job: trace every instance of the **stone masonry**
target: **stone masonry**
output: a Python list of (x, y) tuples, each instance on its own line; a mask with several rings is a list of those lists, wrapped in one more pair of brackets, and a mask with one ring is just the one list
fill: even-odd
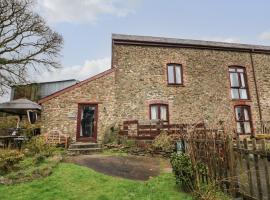
[[(248, 45), (228, 47), (226, 43), (220, 43), (220, 49), (213, 47), (213, 43), (207, 48), (200, 48), (208, 45), (199, 43), (195, 46), (187, 48), (180, 45), (171, 46), (165, 45), (171, 42), (151, 41), (152, 37), (122, 37), (116, 34), (113, 38), (112, 55), (112, 69), (100, 77), (70, 89), (62, 93), (40, 101), (43, 108), (42, 116), (43, 124), (43, 131), (57, 128), (75, 137), (77, 123), (77, 119), (68, 117), (69, 113), (77, 114), (79, 102), (98, 102), (98, 140), (102, 141), (105, 130), (125, 120), (132, 120), (149, 121), (149, 104), (154, 103), (164, 103), (169, 105), (169, 123), (191, 123), (204, 121), (210, 126), (221, 120), (230, 128), (235, 128), (235, 122), (234, 105), (246, 105), (250, 106), (252, 118), (254, 133), (259, 133), (262, 121), (270, 121), (270, 48), (260, 52), (249, 50)], [(250, 100), (231, 100), (228, 66), (241, 66), (246, 68), (248, 87)], [(167, 74), (166, 67), (167, 63), (177, 63), (183, 65), (183, 76), (184, 82), (183, 86), (168, 86), (167, 81)], [(156, 43), (149, 46), (149, 42)]]

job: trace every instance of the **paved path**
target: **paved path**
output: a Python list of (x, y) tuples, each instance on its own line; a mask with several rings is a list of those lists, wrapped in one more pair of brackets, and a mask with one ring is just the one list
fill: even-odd
[[(160, 159), (156, 158), (147, 157), (141, 156), (114, 156), (116, 155), (111, 156), (96, 154), (98, 155), (82, 155), (68, 158), (66, 162), (71, 162), (79, 165), (88, 167), (94, 169), (94, 170), (108, 175), (120, 177), (129, 179), (138, 180), (147, 180), (151, 177), (157, 176), (160, 172), (161, 165)], [(165, 171), (168, 171), (168, 162), (165, 167)]]

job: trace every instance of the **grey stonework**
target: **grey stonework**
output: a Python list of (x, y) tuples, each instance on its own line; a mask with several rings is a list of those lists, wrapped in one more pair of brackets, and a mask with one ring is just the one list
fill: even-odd
[[(125, 120), (131, 120), (136, 119), (142, 121), (149, 121), (149, 105), (152, 103), (165, 103), (169, 105), (169, 119), (170, 123), (190, 123), (206, 121), (208, 125), (215, 124), (220, 120), (225, 121), (226, 126), (230, 128), (235, 128), (234, 111), (234, 105), (250, 105), (255, 134), (260, 131), (260, 116), (250, 52), (190, 48), (135, 45), (113, 43), (112, 52), (112, 64), (113, 72), (68, 91), (46, 101), (42, 102), (43, 110), (42, 114), (43, 126), (43, 132), (56, 127), (75, 138), (77, 122), (76, 116), (72, 118), (67, 117), (73, 113), (77, 114), (79, 102), (98, 102), (98, 140), (102, 141), (105, 130), (116, 124), (121, 123)], [(263, 53), (252, 53), (259, 97), (262, 115), (262, 120), (270, 121), (270, 55)], [(250, 99), (245, 101), (231, 101), (229, 76), (228, 67), (232, 65), (241, 66), (246, 68)], [(183, 72), (184, 86), (167, 86), (167, 76), (166, 63), (178, 63), (183, 65)]]

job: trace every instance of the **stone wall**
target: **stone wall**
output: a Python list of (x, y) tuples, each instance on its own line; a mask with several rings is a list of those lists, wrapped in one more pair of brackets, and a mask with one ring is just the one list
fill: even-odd
[(265, 121), (270, 121), (270, 55), (258, 54), (254, 54), (253, 57), (255, 68), (255, 73), (259, 96), (260, 103), (262, 112), (262, 120)]
[(113, 124), (114, 120), (114, 72), (105, 75), (82, 85), (66, 92), (49, 100), (42, 103), (42, 123), (43, 121), (42, 130), (43, 133), (50, 130), (54, 129), (54, 128), (62, 131), (67, 134), (70, 134), (73, 139), (75, 139), (77, 128), (77, 123), (78, 103), (87, 102), (98, 103), (98, 124), (97, 137), (98, 141), (102, 140), (104, 132), (108, 128)]
[[(154, 47), (147, 46), (114, 44), (112, 53), (113, 72), (107, 74), (50, 99), (42, 104), (43, 108), (42, 117), (43, 124), (42, 131), (44, 132), (56, 128), (75, 137), (76, 133), (77, 123), (78, 102), (94, 102), (98, 103), (98, 141), (102, 141), (105, 131), (116, 124), (121, 123), (125, 120), (137, 120), (149, 122), (149, 105), (152, 103), (165, 103), (169, 105), (169, 119), (170, 123), (193, 123), (205, 121), (210, 126), (214, 126), (221, 120), (226, 122), (225, 128), (235, 128), (234, 105), (249, 105), (251, 108), (251, 112), (255, 133), (259, 131), (261, 125), (252, 65), (250, 53), (245, 53), (228, 51), (182, 48)], [(270, 56), (262, 54), (253, 54), (254, 66), (262, 112), (262, 119), (270, 122), (270, 72), (269, 68), (270, 60)], [(245, 101), (235, 101), (231, 99), (229, 73), (227, 68), (232, 65), (242, 66), (246, 68), (250, 99)], [(171, 86), (167, 85), (167, 74), (166, 67), (167, 63), (178, 63), (183, 65), (184, 86)]]
[[(116, 69), (115, 82), (116, 80), (116, 104), (119, 120), (136, 119), (143, 121), (149, 120), (149, 104), (154, 101), (168, 102), (169, 107), (170, 123), (187, 123), (207, 120), (208, 125), (216, 124), (220, 120), (226, 121), (227, 127), (235, 127), (234, 114), (234, 105), (243, 104), (251, 106), (251, 112), (255, 130), (260, 127), (259, 113), (251, 61), (249, 53), (232, 52), (228, 51), (205, 50), (182, 48), (175, 48), (140, 46), (115, 44), (113, 48), (113, 64)], [(246, 66), (250, 96), (250, 100), (240, 102), (231, 100), (230, 89), (230, 84), (228, 68), (231, 65)], [(182, 64), (183, 70), (184, 86), (167, 86), (166, 63), (177, 63)], [(256, 65), (261, 65), (263, 62), (265, 66), (269, 63), (269, 56), (262, 56), (262, 58), (256, 58)], [(269, 92), (263, 91), (262, 99), (268, 99)], [(269, 104), (264, 103), (267, 114), (270, 108), (266, 108)], [(263, 71), (262, 73), (257, 76), (263, 76)], [(266, 67), (264, 69), (270, 72)], [(267, 81), (266, 78), (263, 84)]]

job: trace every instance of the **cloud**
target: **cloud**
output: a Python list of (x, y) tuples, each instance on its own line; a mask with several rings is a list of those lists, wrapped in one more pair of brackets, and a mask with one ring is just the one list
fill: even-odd
[(206, 37), (202, 38), (203, 40), (212, 41), (220, 42), (233, 43), (239, 43), (240, 41), (240, 39), (232, 37)]
[(102, 15), (110, 15), (119, 17), (123, 17), (129, 14), (134, 12), (134, 10), (139, 4), (141, 0), (38, 0), (37, 8), (40, 13), (50, 22), (56, 23), (60, 22), (79, 23), (92, 23), (96, 22), (98, 18)]
[(263, 40), (270, 40), (270, 31), (266, 31), (262, 33), (258, 36), (258, 39)]
[(68, 79), (72, 79), (83, 80), (102, 72), (110, 68), (111, 62), (110, 56), (105, 58), (93, 60), (86, 60), (83, 65), (77, 65), (69, 67), (65, 67), (48, 72), (49, 71), (41, 72), (36, 75), (31, 75), (32, 77), (36, 77), (34, 81), (40, 82), (55, 81)]

